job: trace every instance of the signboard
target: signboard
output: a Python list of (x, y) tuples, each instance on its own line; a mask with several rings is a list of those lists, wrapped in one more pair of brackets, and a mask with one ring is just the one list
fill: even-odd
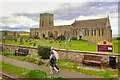
[(113, 43), (111, 42), (104, 41), (102, 42), (98, 42), (97, 45), (97, 50), (98, 52), (102, 52), (113, 53)]

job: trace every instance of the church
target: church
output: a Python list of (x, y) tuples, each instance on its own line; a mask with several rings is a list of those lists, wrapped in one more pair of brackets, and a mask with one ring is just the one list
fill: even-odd
[(106, 18), (93, 19), (85, 20), (77, 20), (76, 22), (76, 20), (70, 25), (64, 25), (58, 26), (54, 26), (54, 15), (49, 13), (43, 13), (41, 14), (40, 15), (40, 21), (39, 28), (30, 28), (30, 36), (40, 35), (38, 36), (41, 38), (48, 37), (50, 33), (53, 33), (53, 35), (55, 38), (61, 35), (61, 34), (65, 36), (67, 40), (68, 39), (71, 39), (73, 37), (77, 37), (77, 39), (87, 40), (88, 41), (95, 42), (99, 42), (105, 40), (111, 42), (112, 42), (112, 31), (109, 19), (109, 16)]

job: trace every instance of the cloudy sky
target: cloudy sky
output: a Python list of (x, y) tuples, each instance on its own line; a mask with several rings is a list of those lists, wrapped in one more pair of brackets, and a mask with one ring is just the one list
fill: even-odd
[(118, 34), (118, 1), (120, 0), (114, 0), (114, 3), (113, 0), (109, 0), (109, 2), (105, 2), (105, 0), (104, 1), (100, 0), (99, 2), (91, 0), (84, 0), (84, 2), (81, 2), (77, 0), (73, 2), (72, 0), (66, 1), (60, 0), (57, 2), (56, 2), (53, 0), (51, 0), (51, 2), (46, 0), (42, 1), (30, 0), (28, 1), (30, 2), (22, 0), (21, 2), (15, 2), (14, 0), (10, 2), (7, 2), (7, 0), (3, 0), (5, 1), (0, 2), (0, 11), (1, 9), (0, 18), (0, 30), (21, 31), (30, 31), (30, 28), (37, 28), (39, 27), (39, 23), (40, 13), (45, 13), (45, 12), (49, 13), (53, 13), (54, 15), (54, 25), (67, 25), (72, 24), (75, 20), (82, 20), (91, 19), (104, 18), (108, 16), (109, 15), (111, 25), (113, 34)]

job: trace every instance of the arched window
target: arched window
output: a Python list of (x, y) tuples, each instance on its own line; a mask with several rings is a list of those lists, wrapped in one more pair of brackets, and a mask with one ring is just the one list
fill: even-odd
[(100, 35), (100, 28), (99, 30), (99, 37)]
[(85, 37), (86, 35), (86, 29), (85, 31)]
[(77, 29), (76, 31), (76, 37), (77, 35)]
[(48, 37), (50, 33), (51, 32), (48, 32)]
[(91, 30), (91, 36), (93, 36), (93, 30)]
[(104, 30), (102, 28), (102, 37), (104, 34)]
[(89, 37), (89, 30), (87, 32)]
[(44, 21), (42, 21), (42, 28), (44, 24)]
[(64, 36), (66, 36), (66, 30), (64, 33)]
[(94, 30), (94, 36), (96, 36), (96, 30)]
[(73, 36), (75, 32), (73, 30)]
[(58, 33), (59, 32), (55, 31), (55, 35), (57, 38), (58, 34)]

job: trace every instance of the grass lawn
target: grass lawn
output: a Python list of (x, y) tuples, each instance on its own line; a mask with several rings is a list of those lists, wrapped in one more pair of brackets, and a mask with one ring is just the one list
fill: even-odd
[[(88, 75), (93, 75), (106, 78), (117, 78), (118, 76), (118, 72), (106, 71), (99, 71), (89, 70), (77, 68), (78, 66), (78, 64), (73, 62), (72, 62), (68, 59), (64, 60), (66, 59), (61, 59), (61, 60), (56, 62), (57, 65), (62, 69), (71, 70), (76, 71), (81, 73), (90, 74)], [(25, 61), (29, 62), (36, 63), (37, 59), (38, 58), (41, 56), (33, 56), (35, 55), (29, 56), (30, 55), (23, 57), (18, 57), (14, 56), (12, 52), (2, 52), (2, 56), (3, 55), (10, 58), (16, 59), (21, 61)], [(48, 64), (42, 64), (42, 61), (41, 63), (44, 67), (49, 66), (49, 62)]]
[[(39, 70), (29, 70), (25, 68), (18, 67), (13, 65), (2, 62), (0, 62), (0, 65), (2, 65), (2, 70), (6, 70), (5, 71), (13, 73), (25, 78), (56, 78), (51, 75), (47, 75), (47, 73), (43, 71)], [(0, 68), (1, 68), (1, 67), (0, 66)]]
[(78, 68), (77, 69), (78, 65), (78, 64), (72, 62), (68, 59), (64, 60), (66, 59), (62, 59), (62, 60), (56, 62), (57, 66), (58, 66), (63, 69), (71, 70), (76, 71), (78, 72), (87, 74), (92, 75), (98, 76), (104, 78), (118, 78), (118, 72), (106, 71), (99, 71), (89, 70)]
[[(11, 40), (5, 40), (5, 43), (2, 43), (2, 44), (12, 44), (12, 45), (19, 45), (20, 42), (20, 38), (17, 38), (17, 42), (15, 42), (14, 40), (11, 41)], [(33, 39), (30, 39), (31, 40), (31, 42), (28, 41), (28, 42), (26, 42), (26, 39), (23, 39), (23, 43), (22, 46), (33, 46), (33, 44), (28, 44), (33, 42), (34, 43), (35, 41), (33, 41)], [(47, 46), (37, 41), (36, 41), (36, 47), (39, 45), (41, 46)], [(1, 42), (0, 43), (1, 43)]]
[[(37, 64), (38, 62), (38, 60), (37, 59), (41, 57), (38, 55), (29, 55), (22, 57), (18, 56), (14, 56), (16, 55), (12, 52), (0, 52), (0, 55), (3, 55), (9, 58), (11, 58), (16, 59), (21, 61), (25, 61)], [(42, 63), (42, 62), (41, 61), (41, 63)]]
[[(63, 45), (61, 47), (59, 46), (58, 41), (55, 42), (54, 40), (53, 43), (50, 43), (50, 40), (40, 40), (40, 39), (37, 39), (45, 43), (52, 45), (52, 46), (60, 48), (60, 49), (68, 49), (68, 50), (80, 50), (80, 51), (90, 51), (91, 52), (92, 51), (92, 52), (97, 52), (97, 44), (96, 43), (91, 43), (91, 45), (89, 46), (89, 42), (88, 41), (85, 41), (85, 43), (83, 43), (83, 41), (80, 40), (72, 40), (72, 42), (71, 42), (71, 47), (69, 47), (69, 42), (66, 42), (66, 48), (64, 48), (64, 42), (62, 41), (62, 43), (61, 44)], [(118, 44), (120, 44), (120, 40), (115, 40), (113, 42), (114, 43), (114, 53), (119, 53), (120, 54), (120, 51), (119, 50), (120, 50), (120, 47), (118, 47)], [(57, 43), (56, 42), (57, 42)], [(118, 49), (119, 48), (119, 49)]]
[[(95, 43), (91, 43), (89, 47), (89, 42), (87, 41), (86, 40), (84, 44), (83, 41), (79, 40), (72, 40), (71, 45), (71, 47), (69, 47), (69, 43), (67, 40), (66, 43), (66, 48), (64, 48), (64, 44), (65, 44), (62, 40), (62, 44), (61, 42), (62, 46), (61, 47), (59, 46), (58, 41), (53, 41), (53, 43), (50, 43), (50, 40), (43, 40), (37, 39), (43, 42), (58, 48), (62, 49), (73, 50), (86, 51), (93, 52), (97, 52), (97, 44)], [(114, 45), (114, 53), (119, 54), (120, 54), (120, 47), (117, 46), (120, 44), (120, 40), (115, 40), (113, 41)], [(9, 40), (6, 40), (5, 43), (2, 44), (8, 44), (19, 45), (20, 41), (19, 37), (17, 40), (17, 41), (16, 43), (13, 39), (13, 41)], [(29, 44), (29, 42), (26, 42), (24, 38), (23, 41), (24, 45), (23, 43), (22, 46), (33, 46), (33, 44)], [(36, 48), (38, 45), (43, 46), (47, 46), (37, 41), (36, 42)], [(34, 43), (33, 39), (29, 39), (32, 40), (30, 41)]]

